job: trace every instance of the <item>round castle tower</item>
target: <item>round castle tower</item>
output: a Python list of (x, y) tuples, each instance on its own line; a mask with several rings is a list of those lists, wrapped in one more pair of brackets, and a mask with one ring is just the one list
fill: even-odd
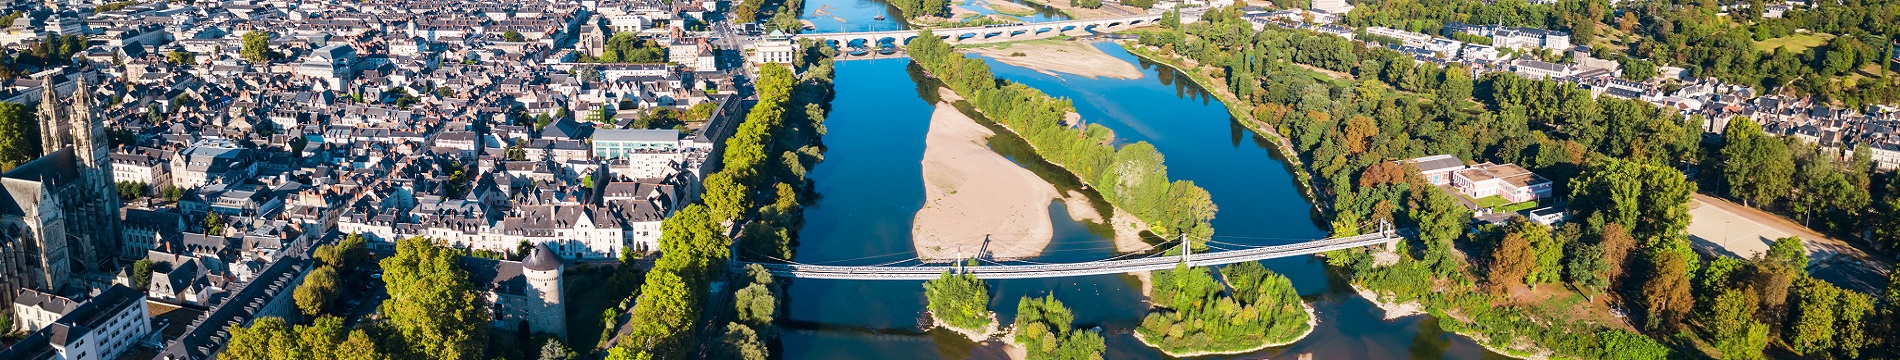
[(558, 337), (565, 338), (565, 308), (563, 303), (562, 260), (543, 244), (537, 244), (529, 255), (522, 260), (523, 273), (532, 292), (539, 295), (538, 304), (531, 305), (527, 312), (530, 316), (532, 325), (536, 331), (552, 333)]

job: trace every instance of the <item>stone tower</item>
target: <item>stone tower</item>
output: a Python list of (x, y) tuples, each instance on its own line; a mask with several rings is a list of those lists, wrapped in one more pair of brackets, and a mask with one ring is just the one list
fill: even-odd
[(93, 89), (89, 86), (85, 72), (76, 76), (72, 106), (73, 112), (68, 115), (68, 127), (71, 132), (81, 180), (79, 192), (89, 193), (81, 204), (86, 238), (90, 248), (87, 254), (80, 256), (90, 270), (110, 271), (115, 268), (112, 260), (118, 258), (121, 233), (119, 227), (119, 216), (120, 202), (117, 194), (110, 153), (109, 139), (103, 119), (95, 116), (96, 106)]
[(40, 125), (40, 133), (42, 149), (42, 154), (50, 154), (58, 150), (67, 142), (64, 138), (67, 132), (60, 128), (66, 123), (63, 109), (60, 105), (56, 88), (56, 78), (49, 76), (43, 80), (41, 88), (41, 98), (37, 114)]
[(114, 260), (120, 255), (119, 204), (110, 159), (109, 140), (103, 120), (95, 115), (95, 103), (84, 72), (73, 74), (74, 83), (72, 97), (66, 100), (59, 98), (55, 77), (48, 77), (43, 85), (38, 114), (41, 121), (41, 137), (43, 154), (51, 154), (71, 148), (77, 179), (48, 187), (58, 194), (65, 206), (67, 228), (75, 241), (72, 245), (72, 258), (81, 266), (75, 270), (94, 271), (110, 271), (116, 267)]
[(563, 263), (545, 244), (537, 244), (526, 258), (522, 260), (523, 274), (528, 283), (528, 304), (522, 313), (530, 319), (531, 327), (536, 331), (552, 333), (557, 337), (565, 339), (565, 309), (563, 301), (562, 276)]

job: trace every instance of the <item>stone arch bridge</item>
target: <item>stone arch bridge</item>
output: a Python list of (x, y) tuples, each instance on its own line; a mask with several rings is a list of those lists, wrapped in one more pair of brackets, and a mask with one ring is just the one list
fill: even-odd
[[(1158, 13), (1123, 17), (1071, 20), (995, 25), (976, 27), (931, 29), (934, 34), (951, 44), (965, 44), (1027, 40), (1053, 37), (1057, 35), (1079, 36), (1093, 33), (1115, 31), (1155, 24), (1162, 18)], [(898, 30), (892, 31), (824, 33), (795, 34), (797, 39), (815, 39), (839, 46), (862, 46), (867, 47), (882, 43), (888, 43), (899, 46), (905, 45), (917, 37), (919, 30)]]

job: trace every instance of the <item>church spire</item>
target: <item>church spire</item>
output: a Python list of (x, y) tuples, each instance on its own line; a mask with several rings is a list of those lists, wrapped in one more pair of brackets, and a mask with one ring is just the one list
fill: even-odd
[(40, 139), (42, 147), (42, 154), (49, 154), (59, 149), (65, 142), (63, 138), (65, 134), (60, 128), (65, 122), (56, 88), (56, 77), (48, 76), (42, 81), (40, 103), (38, 109), (38, 115), (40, 126)]

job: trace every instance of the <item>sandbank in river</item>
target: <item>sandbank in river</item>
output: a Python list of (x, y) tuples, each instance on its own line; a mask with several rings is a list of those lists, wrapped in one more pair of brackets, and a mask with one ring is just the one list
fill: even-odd
[(1054, 76), (1058, 73), (1064, 73), (1091, 78), (1139, 79), (1144, 75), (1135, 65), (1105, 53), (1088, 43), (1072, 41), (1032, 41), (1030, 42), (1012, 43), (989, 47), (970, 48), (968, 51), (1011, 65), (1026, 68)]

